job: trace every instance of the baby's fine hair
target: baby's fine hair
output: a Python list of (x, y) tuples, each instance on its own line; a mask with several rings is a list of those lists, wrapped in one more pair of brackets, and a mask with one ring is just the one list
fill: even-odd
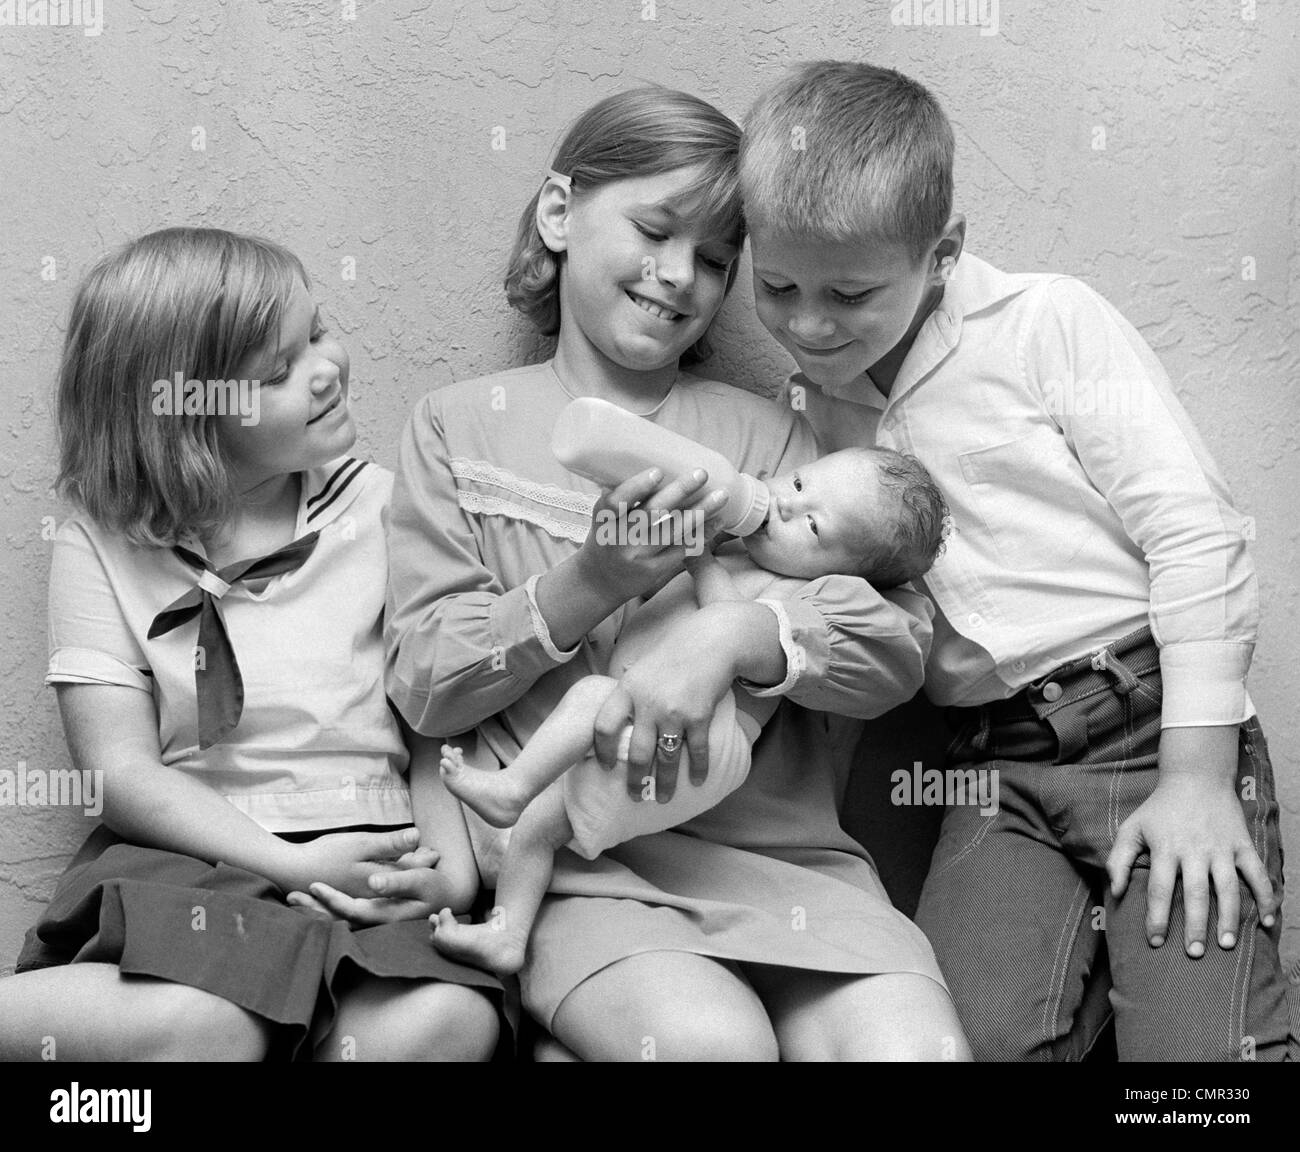
[[(737, 170), (741, 128), (709, 103), (684, 92), (657, 86), (647, 86), (610, 95), (582, 113), (567, 131), (552, 161), (552, 170), (569, 177), (575, 200), (619, 180), (659, 176), (688, 167), (699, 167), (698, 175), (680, 199), (702, 218), (706, 231), (742, 245), (744, 229)], [(561, 321), (559, 282), (564, 253), (552, 253), (539, 236), (536, 214), (542, 187), (537, 188), (521, 215), (505, 278), (506, 298), (546, 336), (558, 333)], [(686, 363), (697, 362), (711, 354), (705, 334), (683, 358)], [(730, 270), (726, 288), (731, 288), (739, 264), (736, 260)], [(544, 181), (544, 173), (537, 174), (539, 185)]]
[(218, 528), (232, 514), (236, 496), (212, 416), (160, 410), (156, 382), (233, 379), (247, 356), (278, 336), (283, 312), (296, 284), (309, 284), (302, 262), (285, 248), (267, 240), (211, 228), (172, 228), (148, 233), (98, 261), (81, 282), (74, 296), (59, 370), (57, 412), (60, 459), (57, 489), (98, 523), (142, 546), (171, 546), (186, 529), (202, 534)]
[(891, 537), (872, 532), (867, 540), (858, 574), (879, 590), (893, 588), (924, 575), (942, 552), (948, 514), (946, 501), (928, 470), (916, 457), (889, 449), (875, 447), (859, 449), (875, 468), (882, 494), (893, 504), (885, 507), (883, 519), (893, 527)]
[(756, 100), (746, 119), (740, 158), (741, 180), (748, 226), (844, 244), (886, 240), (903, 244), (916, 261), (943, 233), (952, 211), (954, 137), (946, 114), (925, 87), (897, 71), (854, 62), (819, 61), (800, 64)]

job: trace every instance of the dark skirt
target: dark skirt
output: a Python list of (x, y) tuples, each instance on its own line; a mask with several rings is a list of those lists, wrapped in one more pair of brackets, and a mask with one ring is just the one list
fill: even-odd
[(84, 843), (65, 872), (45, 913), (29, 932), (16, 964), (16, 973), (77, 962), (111, 963), (127, 974), (158, 978), (209, 991), (274, 1024), (268, 1059), (309, 1059), (307, 1038), (328, 1028), (343, 990), (360, 974), (391, 978), (437, 980), (479, 988), (502, 1009), (503, 985), (489, 973), (445, 960), (431, 946), (428, 920), (420, 919), (360, 928), (318, 912), (288, 905), (281, 890), (268, 879), (238, 867), (131, 845), (101, 825)]

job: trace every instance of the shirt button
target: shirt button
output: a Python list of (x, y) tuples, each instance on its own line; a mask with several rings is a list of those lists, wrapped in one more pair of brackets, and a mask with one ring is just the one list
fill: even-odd
[(1043, 698), (1049, 702), (1055, 702), (1060, 699), (1063, 693), (1062, 687), (1057, 682), (1050, 682), (1043, 686), (1042, 692)]
[(1026, 663), (1023, 659), (1015, 660), (1012, 665), (1013, 670), (1018, 673), (1024, 672), (1026, 668)]
[(897, 427), (897, 420), (896, 416), (891, 415), (884, 419), (883, 425), (885, 429), (892, 432)]
[(971, 613), (968, 617), (968, 624), (973, 628), (980, 628), (984, 625), (984, 621), (981, 615), (977, 613)]

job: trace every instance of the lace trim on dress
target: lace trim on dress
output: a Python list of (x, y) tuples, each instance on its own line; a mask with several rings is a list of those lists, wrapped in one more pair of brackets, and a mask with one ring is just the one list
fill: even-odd
[[(450, 460), (449, 465), (455, 479), (499, 489), (507, 495), (499, 495), (458, 488), (458, 504), (466, 512), (483, 515), (500, 515), (534, 524), (553, 536), (581, 544), (589, 532), (588, 520), (598, 497), (551, 485), (527, 480), (488, 462), (457, 457)], [(551, 510), (582, 518), (582, 522), (572, 522), (553, 514)]]
[(462, 490), (458, 494), (458, 505), (466, 512), (482, 515), (497, 515), (534, 524), (553, 536), (581, 544), (586, 538), (589, 529), (584, 525), (572, 524), (548, 515), (541, 510), (504, 499), (475, 492)]

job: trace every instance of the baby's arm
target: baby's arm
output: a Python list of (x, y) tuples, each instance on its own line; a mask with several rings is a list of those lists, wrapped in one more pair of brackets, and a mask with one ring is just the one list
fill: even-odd
[(693, 580), (697, 605), (702, 608), (714, 603), (744, 599), (736, 583), (718, 558), (707, 547), (697, 557), (687, 557), (686, 566)]

